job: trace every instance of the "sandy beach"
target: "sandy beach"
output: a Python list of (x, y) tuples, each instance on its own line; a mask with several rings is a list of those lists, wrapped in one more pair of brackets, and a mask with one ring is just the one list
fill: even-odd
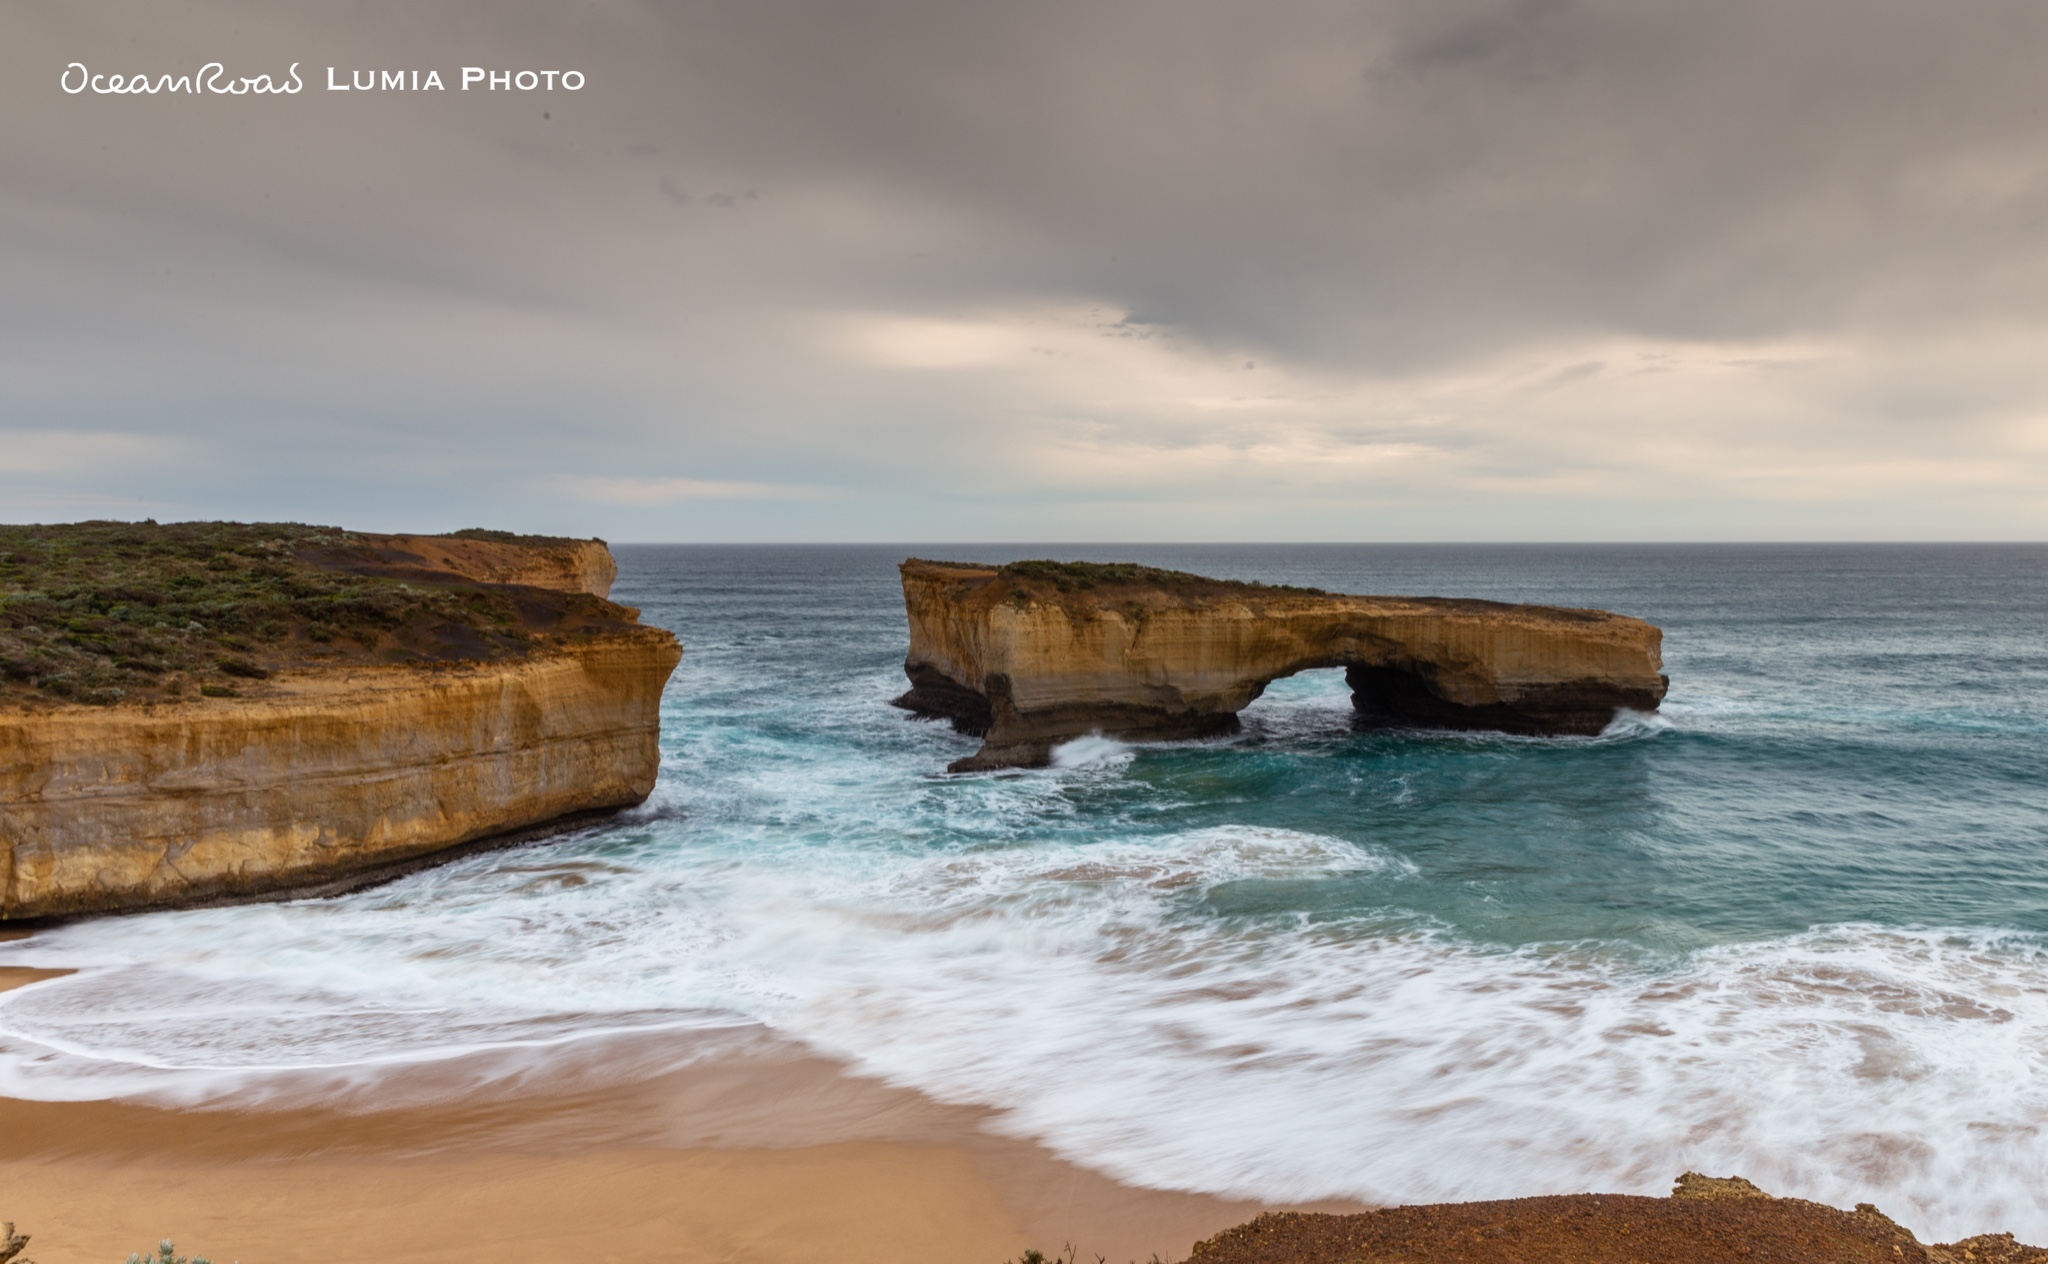
[[(825, 1060), (798, 1055), (721, 1059), (626, 1085), (600, 1085), (605, 1056), (586, 1049), (568, 1074), (528, 1078), (517, 1093), (462, 1100), (459, 1067), (400, 1076), (349, 1097), (345, 1107), (275, 1103), (260, 1109), (184, 1108), (109, 1102), (53, 1103), (0, 1099), (0, 1215), (34, 1236), (29, 1255), (42, 1264), (104, 1264), (172, 1236), (183, 1250), (253, 1264), (360, 1255), (422, 1263), (494, 1259), (527, 1252), (596, 1261), (1006, 1261), (1032, 1246), (1050, 1252), (1068, 1242), (1112, 1260), (1181, 1259), (1193, 1242), (1263, 1210), (1256, 1204), (1132, 1189), (984, 1128), (986, 1116), (853, 1076)], [(0, 989), (26, 986), (57, 971), (0, 970)], [(614, 1049), (625, 1064), (635, 1064), (634, 1049)]]

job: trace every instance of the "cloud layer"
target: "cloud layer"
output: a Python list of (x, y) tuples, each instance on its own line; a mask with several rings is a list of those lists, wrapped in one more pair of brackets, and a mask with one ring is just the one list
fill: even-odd
[[(2048, 9), (2013, 0), (1944, 8), (1900, 1), (1354, 0), (1349, 3), (783, 3), (446, 6), (24, 2), (0, 15), (8, 178), (0, 187), (0, 517), (262, 515), (423, 529), (479, 523), (646, 539), (2042, 538), (2048, 528), (2048, 86)], [(307, 91), (272, 98), (66, 95), (58, 78), (73, 60), (100, 72), (276, 74), (298, 61)], [(326, 92), (327, 69), (582, 69), (582, 92)]]

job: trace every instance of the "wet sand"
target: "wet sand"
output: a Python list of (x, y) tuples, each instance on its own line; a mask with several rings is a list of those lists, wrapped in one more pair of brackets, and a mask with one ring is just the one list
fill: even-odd
[[(743, 1032), (692, 1065), (641, 1076), (661, 1040), (648, 1037), (563, 1051), (509, 1079), (472, 1061), (383, 1075), (374, 1082), (288, 1084), (254, 1109), (0, 1100), (0, 1215), (34, 1237), (27, 1255), (43, 1264), (108, 1264), (167, 1237), (220, 1263), (267, 1264), (359, 1257), (423, 1263), (502, 1259), (525, 1252), (591, 1261), (919, 1261), (1000, 1264), (1032, 1246), (1050, 1253), (1067, 1243), (1114, 1261), (1184, 1258), (1193, 1243), (1267, 1209), (1254, 1203), (1133, 1189), (1059, 1159), (1035, 1144), (993, 1134), (988, 1112), (942, 1105)], [(0, 991), (62, 972), (0, 970)]]
[[(1994, 1236), (1929, 1248), (1869, 1207), (1850, 1212), (1768, 1195), (1743, 1181), (1684, 1176), (1673, 1200), (1591, 1194), (1376, 1210), (1326, 1203), (1289, 1215), (1258, 1204), (1129, 1188), (992, 1130), (1000, 1118), (885, 1085), (746, 1027), (723, 1032), (650, 1034), (526, 1053), (498, 1053), (375, 1074), (272, 1076), (203, 1107), (0, 1099), (0, 1216), (33, 1236), (28, 1255), (44, 1264), (111, 1264), (166, 1237), (221, 1264), (313, 1264), (335, 1258), (442, 1264), (531, 1256), (566, 1260), (994, 1264), (1073, 1243), (1082, 1261), (1183, 1261), (1200, 1239), (1216, 1264), (1338, 1264), (1425, 1259), (1470, 1264), (1802, 1264), (1815, 1259), (1913, 1264), (2048, 1264), (2048, 1253)], [(23, 987), (66, 972), (0, 968), (0, 990)]]
[(55, 969), (41, 969), (21, 967), (0, 967), (0, 993), (47, 979), (61, 977), (74, 971)]

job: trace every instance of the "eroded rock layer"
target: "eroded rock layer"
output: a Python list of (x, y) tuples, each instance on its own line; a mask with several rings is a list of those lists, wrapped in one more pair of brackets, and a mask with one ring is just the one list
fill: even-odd
[(1090, 733), (1153, 741), (1232, 732), (1238, 712), (1275, 679), (1314, 668), (1344, 667), (1360, 714), (1391, 723), (1554, 735), (1599, 733), (1621, 709), (1653, 711), (1664, 695), (1659, 629), (1641, 620), (1599, 611), (1454, 599), (1354, 596), (1219, 581), (1132, 566), (1032, 563), (997, 567), (911, 560), (901, 566), (910, 636), (905, 668), (913, 686), (896, 704), (986, 738), (982, 749), (952, 770), (1043, 765), (1054, 744)]
[(523, 558), (514, 544), (438, 537), (356, 537), (362, 556), (306, 559), (311, 566), (400, 566), (435, 584), (480, 579), (489, 589), (450, 589), (493, 600), (507, 630), (486, 637), (464, 624), (435, 625), (408, 662), (341, 658), (311, 662), (276, 651), (237, 678), (242, 688), (133, 706), (27, 704), (0, 710), (0, 921), (240, 899), (273, 891), (344, 884), (472, 844), (639, 803), (651, 792), (658, 768), (658, 710), (663, 687), (682, 654), (671, 633), (638, 625), (636, 611), (598, 599), (615, 573), (605, 547), (574, 542)]

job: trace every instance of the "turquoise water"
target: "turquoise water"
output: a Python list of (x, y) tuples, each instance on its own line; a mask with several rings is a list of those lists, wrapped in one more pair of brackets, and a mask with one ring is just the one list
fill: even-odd
[[(623, 547), (617, 597), (679, 633), (688, 651), (664, 702), (662, 782), (646, 807), (564, 841), (465, 861), (345, 899), (88, 922), (0, 948), (0, 963), (84, 966), (83, 974), (0, 996), (0, 1092), (258, 1101), (285, 1080), (343, 1091), (390, 1066), (524, 1050), (527, 1068), (614, 1032), (658, 1033), (686, 1060), (719, 1034), (768, 1033), (943, 1099), (997, 1107), (1000, 1126), (1132, 1182), (1283, 1199), (1340, 1196), (1395, 1201), (1607, 1189), (1661, 1192), (1679, 1170), (1740, 1171), (1772, 1189), (1845, 1204), (1868, 1199), (1935, 1236), (2002, 1228), (2048, 1240), (2048, 547), (1537, 547), (691, 548)], [(975, 743), (892, 710), (906, 637), (893, 564), (906, 554), (1117, 559), (1346, 591), (1459, 595), (1615, 608), (1662, 625), (1672, 693), (1659, 716), (1622, 718), (1601, 738), (1556, 740), (1352, 730), (1341, 672), (1306, 673), (1271, 687), (1230, 740), (1140, 749), (1084, 738), (1043, 772), (947, 778), (938, 771)]]
[[(1092, 837), (1251, 822), (1388, 847), (1421, 870), (1401, 914), (1441, 919), (1478, 938), (1506, 945), (1601, 937), (1665, 952), (1854, 921), (2048, 930), (2048, 549), (1862, 548), (1125, 548), (1082, 552), (1347, 591), (1434, 592), (1614, 608), (1665, 627), (1672, 724), (1633, 727), (1597, 743), (1350, 732), (1341, 672), (1310, 673), (1279, 684), (1246, 714), (1248, 733), (1232, 743), (1148, 749), (1109, 779), (1079, 783), (1028, 816), (976, 824), (951, 819), (934, 786), (899, 807), (936, 813), (951, 842)], [(797, 762), (846, 746), (903, 758), (913, 774), (974, 747), (973, 741), (898, 723), (872, 704), (898, 690), (904, 636), (893, 549), (639, 551), (623, 596), (686, 637), (701, 690), (690, 709), (713, 722), (670, 748), (708, 782), (720, 778), (732, 742), (773, 741), (748, 757)], [(1329, 918), (1380, 909), (1376, 893), (1321, 881), (1277, 895), (1276, 909)]]

